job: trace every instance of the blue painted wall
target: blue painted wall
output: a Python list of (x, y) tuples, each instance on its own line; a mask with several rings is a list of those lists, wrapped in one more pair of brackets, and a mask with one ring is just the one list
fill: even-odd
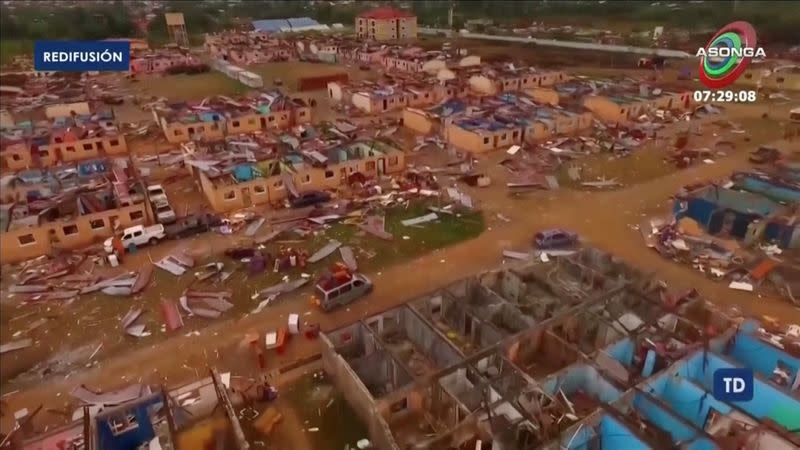
[(707, 438), (700, 438), (690, 443), (686, 449), (687, 450), (719, 450), (720, 448), (714, 442)]
[(613, 417), (607, 415), (602, 417), (600, 425), (601, 445), (601, 449), (628, 450), (647, 450), (652, 448), (638, 438), (625, 426)]
[(673, 205), (673, 214), (679, 219), (683, 217), (690, 217), (703, 227), (707, 227), (710, 222), (712, 213), (716, 210), (716, 205), (710, 201), (700, 198), (685, 199), (688, 206), (685, 212), (681, 208), (681, 200), (676, 200)]
[(581, 364), (569, 367), (566, 371), (554, 376), (549, 377), (544, 381), (543, 386), (544, 391), (551, 395), (555, 395), (559, 389), (563, 390), (565, 394), (569, 395), (580, 390), (600, 401), (606, 403), (615, 401), (621, 396), (621, 392), (602, 376), (594, 367)]
[(652, 390), (651, 394), (658, 398), (669, 406), (673, 411), (699, 428), (703, 428), (709, 411), (712, 407), (724, 414), (730, 413), (733, 409), (726, 404), (715, 399), (710, 391), (705, 390), (695, 385), (689, 380), (679, 377), (673, 377), (668, 374), (655, 380), (646, 382), (643, 390), (647, 391), (648, 385)]
[[(771, 418), (788, 429), (798, 428), (796, 423), (785, 416), (778, 416), (779, 411), (800, 411), (800, 402), (777, 388), (756, 378), (754, 382), (754, 399), (747, 402), (736, 402), (735, 406), (758, 419)], [(710, 391), (713, 387), (713, 374), (717, 369), (737, 367), (714, 353), (708, 353), (707, 364), (703, 365), (703, 353), (699, 352), (678, 368), (680, 375), (692, 380)]]
[(634, 353), (634, 345), (633, 341), (629, 339), (625, 339), (610, 346), (604, 350), (611, 357), (625, 366), (628, 367), (632, 364)]
[(789, 184), (783, 185), (775, 184), (765, 181), (753, 176), (749, 176), (745, 175), (736, 181), (736, 187), (754, 193), (760, 194), (773, 200), (787, 203), (796, 202), (800, 202), (800, 190), (792, 188)]
[[(155, 435), (153, 427), (148, 412), (148, 407), (164, 402), (161, 394), (155, 394), (134, 404), (128, 408), (120, 408), (106, 414), (98, 415), (95, 419), (97, 427), (99, 450), (136, 450), (142, 443), (149, 442)], [(109, 421), (109, 417), (117, 417), (127, 413), (133, 414), (136, 418), (137, 426), (119, 434), (114, 434), (110, 426)]]
[(674, 441), (688, 441), (697, 436), (698, 432), (670, 412), (663, 408), (650, 398), (639, 392), (634, 398), (633, 405), (634, 409), (641, 415), (660, 429), (670, 434)]
[(777, 222), (771, 222), (766, 225), (764, 232), (764, 240), (768, 242), (773, 242), (781, 248), (792, 248), (792, 238), (800, 227), (800, 225), (793, 225)]
[(792, 381), (794, 376), (800, 368), (800, 359), (792, 356), (771, 345), (766, 343), (760, 339), (745, 332), (739, 331), (735, 336), (733, 343), (728, 352), (727, 355), (743, 365), (750, 368), (766, 377), (770, 377), (779, 360), (788, 365), (792, 370)]

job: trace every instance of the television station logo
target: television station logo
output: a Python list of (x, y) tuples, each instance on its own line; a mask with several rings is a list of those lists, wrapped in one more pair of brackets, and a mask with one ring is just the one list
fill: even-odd
[(754, 396), (754, 375), (752, 369), (748, 368), (722, 368), (716, 370), (713, 374), (713, 396), (718, 400), (725, 402), (731, 401), (736, 402), (747, 402), (752, 400)]
[(35, 41), (34, 46), (34, 69), (38, 71), (53, 71), (74, 72), (97, 71), (103, 72), (126, 71), (130, 70), (130, 43), (126, 41)]
[(757, 38), (755, 30), (750, 23), (743, 21), (736, 21), (725, 26), (712, 37), (706, 46), (698, 49), (696, 56), (700, 58), (699, 65), (699, 79), (707, 87), (711, 89), (719, 89), (730, 85), (742, 75), (755, 57), (762, 58), (766, 56), (764, 49), (757, 46)]

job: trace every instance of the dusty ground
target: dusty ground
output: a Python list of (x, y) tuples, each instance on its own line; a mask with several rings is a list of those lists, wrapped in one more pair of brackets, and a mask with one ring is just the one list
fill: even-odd
[[(727, 135), (724, 130), (709, 127), (703, 137), (692, 138), (689, 145), (704, 146), (721, 136), (738, 144), (735, 152), (715, 159), (715, 164), (701, 164), (680, 172), (663, 162), (662, 150), (671, 146), (669, 140), (651, 145), (627, 158), (610, 160), (606, 157), (591, 158), (578, 163), (586, 168), (584, 180), (595, 176), (618, 177), (624, 182), (623, 188), (610, 192), (586, 192), (570, 189), (535, 193), (519, 198), (511, 198), (505, 190), (503, 169), (495, 163), (504, 155), (492, 155), (481, 162), (482, 168), (496, 181), (492, 187), (480, 190), (466, 188), (480, 201), (488, 227), (486, 232), (474, 239), (424, 255), (404, 264), (368, 268), (368, 273), (376, 282), (375, 292), (368, 298), (330, 314), (322, 314), (310, 306), (306, 295), (289, 297), (257, 314), (243, 314), (254, 306), (248, 297), (234, 299), (238, 313), (209, 324), (197, 323), (166, 339), (162, 334), (149, 341), (131, 343), (117, 333), (101, 335), (85, 344), (76, 357), (85, 359), (87, 367), (66, 377), (48, 378), (46, 384), (23, 387), (21, 393), (3, 377), (4, 411), (14, 411), (23, 407), (33, 408), (42, 403), (56, 410), (66, 407), (71, 401), (68, 392), (81, 383), (100, 388), (109, 388), (137, 381), (177, 385), (203, 374), (209, 364), (237, 372), (253, 372), (254, 358), (241, 342), (250, 333), (261, 333), (284, 324), (289, 313), (300, 313), (306, 323), (319, 323), (323, 329), (332, 329), (400, 303), (464, 276), (494, 267), (501, 263), (500, 253), (504, 248), (525, 249), (535, 229), (564, 225), (579, 232), (589, 243), (618, 255), (632, 264), (651, 270), (675, 287), (696, 287), (708, 298), (724, 306), (737, 306), (752, 314), (769, 314), (791, 322), (800, 322), (800, 312), (786, 301), (730, 290), (725, 285), (712, 282), (699, 273), (665, 260), (644, 246), (639, 233), (633, 227), (649, 216), (666, 212), (668, 199), (680, 186), (702, 180), (727, 176), (731, 171), (747, 167), (746, 155), (755, 145), (776, 140), (782, 135), (781, 125), (774, 120), (760, 118), (764, 111), (781, 118), (789, 106), (775, 102), (764, 102), (756, 106), (728, 108), (731, 118), (748, 129), (747, 135)], [(58, 350), (57, 344), (70, 341), (74, 319), (84, 313), (92, 319), (79, 325), (83, 335), (94, 333), (99, 322), (117, 323), (119, 312), (142, 300), (105, 298), (106, 302), (123, 302), (123, 306), (91, 305), (52, 306), (46, 313), (55, 317), (63, 315), (70, 319), (62, 332), (34, 337), (52, 343), (51, 350)], [(157, 252), (168, 252), (181, 245), (200, 257), (235, 244), (236, 238), (211, 235), (162, 247)], [(297, 337), (284, 355), (269, 354), (268, 365), (274, 369), (318, 352), (317, 343)], [(43, 425), (61, 422), (65, 417), (53, 412), (44, 412), (37, 422)], [(172, 280), (161, 275), (150, 289), (170, 292)], [(2, 356), (2, 365), (14, 364), (21, 352)], [(787, 150), (800, 150), (800, 144), (796, 141), (779, 143)], [(133, 269), (147, 255), (141, 254), (125, 262)], [(11, 422), (7, 412), (2, 418), (2, 430), (7, 431)], [(158, 311), (149, 311), (154, 320), (150, 330), (159, 326)], [(187, 204), (187, 211), (200, 207), (199, 197)], [(4, 323), (3, 341), (15, 329)], [(103, 346), (94, 359), (88, 357), (101, 341)], [(510, 224), (496, 219), (497, 213), (510, 218)], [(191, 184), (178, 185), (177, 189), (191, 190)], [(242, 279), (238, 281), (248, 290), (250, 281)], [(12, 311), (14, 316), (24, 314), (26, 310)], [(4, 309), (4, 322), (10, 312)], [(34, 351), (31, 357), (43, 357)]]
[[(613, 192), (592, 193), (566, 190), (536, 193), (524, 199), (511, 199), (500, 185), (473, 193), (479, 198), (489, 220), (487, 232), (475, 239), (422, 256), (409, 263), (393, 266), (371, 274), (376, 283), (375, 293), (345, 309), (324, 315), (311, 308), (305, 297), (287, 298), (258, 314), (218, 322), (196, 333), (179, 334), (156, 346), (142, 348), (109, 358), (89, 369), (64, 379), (59, 379), (5, 397), (9, 410), (34, 406), (42, 402), (55, 407), (67, 403), (69, 390), (80, 382), (103, 388), (140, 380), (175, 384), (199, 375), (207, 365), (217, 365), (232, 370), (252, 368), (254, 358), (241, 343), (247, 332), (261, 332), (281, 326), (291, 312), (299, 312), (307, 323), (320, 323), (323, 329), (330, 329), (387, 308), (469, 274), (497, 266), (501, 262), (500, 251), (506, 248), (525, 249), (534, 230), (555, 226), (568, 226), (579, 232), (589, 243), (618, 255), (632, 264), (651, 270), (675, 287), (696, 287), (706, 297), (723, 306), (737, 306), (750, 313), (772, 315), (791, 322), (800, 321), (800, 312), (781, 299), (761, 297), (728, 289), (725, 285), (712, 282), (699, 273), (668, 261), (645, 248), (638, 232), (632, 228), (648, 215), (665, 210), (667, 198), (681, 186), (704, 179), (724, 177), (734, 170), (747, 167), (746, 152), (739, 152), (709, 165), (703, 164)], [(278, 367), (317, 352), (317, 343), (298, 338), (284, 355), (269, 355), (269, 367)], [(778, 143), (785, 148), (798, 151), (800, 147), (796, 141)], [(47, 422), (59, 421), (60, 416), (45, 413), (41, 419)], [(498, 212), (511, 219), (510, 224), (493, 219)], [(485, 160), (489, 173), (495, 170), (494, 161)]]
[[(145, 96), (166, 97), (173, 101), (195, 100), (214, 95), (233, 95), (245, 93), (249, 88), (220, 72), (213, 70), (207, 73), (191, 75), (171, 75), (167, 76), (155, 75), (140, 76), (135, 80), (126, 81), (123, 85), (132, 93)], [(351, 79), (375, 78), (375, 72), (360, 70), (354, 66), (346, 66), (322, 63), (315, 63), (296, 61), (290, 62), (274, 62), (248, 66), (247, 69), (262, 76), (265, 88), (279, 87), (295, 91), (297, 87), (298, 79), (313, 76), (324, 76), (342, 73), (347, 73)], [(276, 80), (280, 80), (280, 84), (276, 85)]]

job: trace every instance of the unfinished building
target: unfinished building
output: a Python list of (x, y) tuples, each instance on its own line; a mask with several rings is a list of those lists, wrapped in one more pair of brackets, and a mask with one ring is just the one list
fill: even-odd
[[(749, 322), (734, 328), (732, 319), (712, 309), (693, 293), (669, 294), (658, 283), (607, 254), (590, 248), (567, 256), (552, 257), (548, 263), (534, 263), (491, 272), (461, 280), (404, 305), (323, 335), (323, 366), (369, 428), (371, 440), (381, 449), (482, 449), (503, 450), (623, 448), (648, 449), (668, 448), (680, 441), (687, 449), (726, 449), (730, 431), (752, 445), (772, 445), (776, 448), (796, 448), (799, 437), (786, 412), (800, 404), (790, 391), (797, 388), (800, 360), (777, 348), (767, 337), (758, 335), (758, 324)], [(700, 399), (704, 393), (709, 398), (712, 368), (702, 366), (705, 359), (716, 367), (753, 367), (758, 377), (756, 388), (774, 402), (769, 405), (758, 399), (733, 405), (714, 400), (698, 410), (697, 403), (687, 406), (680, 399)], [(773, 374), (777, 366), (789, 373), (789, 382)], [(752, 426), (768, 418), (778, 424), (768, 428)], [(743, 350), (750, 347), (759, 348), (759, 356)]]

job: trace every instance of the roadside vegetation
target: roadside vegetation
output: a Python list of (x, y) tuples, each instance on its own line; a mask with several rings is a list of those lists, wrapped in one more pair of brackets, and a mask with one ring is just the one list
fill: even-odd
[[(307, 16), (324, 23), (341, 23), (350, 26), (358, 13), (375, 6), (377, 2), (350, 2), (346, 3), (285, 1), (251, 1), (234, 3), (175, 1), (164, 2), (160, 9), (149, 11), (156, 17), (147, 23), (144, 3), (115, 1), (79, 5), (27, 4), (17, 5), (7, 1), (0, 9), (0, 36), (3, 42), (0, 57), (5, 64), (15, 55), (32, 51), (31, 41), (42, 39), (101, 39), (115, 37), (145, 37), (154, 45), (165, 44), (168, 38), (163, 12), (184, 12), (191, 43), (200, 45), (203, 34), (238, 27), (248, 28), (251, 20)], [(454, 0), (454, 28), (459, 29), (470, 19), (491, 19), (494, 23), (526, 27), (533, 21), (557, 24), (605, 27), (619, 31), (644, 31), (656, 25), (689, 30), (713, 29), (735, 20), (746, 20), (754, 25), (762, 42), (770, 44), (795, 44), (797, 30), (800, 26), (800, 5), (796, 2), (783, 1), (687, 2), (681, 3), (625, 1), (603, 2), (573, 1), (518, 1)], [(417, 0), (410, 3), (422, 26), (447, 26), (450, 1)], [(406, 5), (410, 2), (384, 2)]]

